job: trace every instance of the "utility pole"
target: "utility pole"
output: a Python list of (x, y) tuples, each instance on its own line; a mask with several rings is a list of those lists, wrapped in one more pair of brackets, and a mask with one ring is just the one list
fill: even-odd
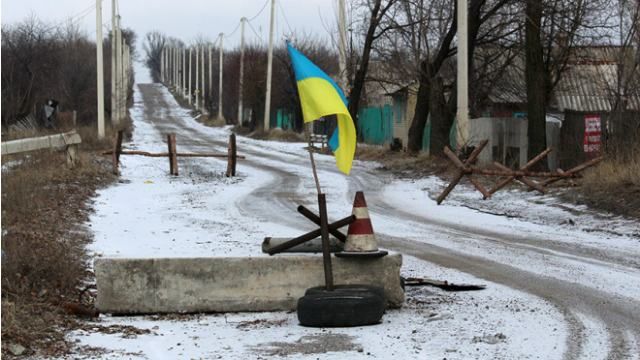
[(174, 47), (174, 60), (175, 58), (174, 65), (175, 82), (176, 86), (176, 92), (178, 91), (180, 86), (179, 83), (179, 69), (178, 65), (179, 63), (178, 48), (176, 47)]
[(170, 59), (170, 67), (171, 65), (170, 71), (170, 75), (171, 83), (172, 87), (175, 87), (175, 48), (172, 46), (170, 49), (169, 55)]
[(196, 64), (196, 68), (195, 85), (196, 85), (195, 92), (195, 105), (196, 109), (199, 109), (199, 98), (200, 92), (198, 87), (199, 75), (199, 47), (200, 46), (196, 45), (196, 56), (195, 60)]
[(116, 53), (116, 0), (112, 0), (111, 34), (111, 89), (111, 93), (110, 104), (111, 114), (110, 119), (112, 126), (116, 127), (119, 123), (117, 116), (114, 116), (116, 107), (117, 90), (116, 83), (117, 60)]
[(467, 0), (457, 0), (457, 30), (458, 36), (457, 69), (457, 107), (456, 146), (459, 150), (468, 145), (469, 137), (469, 117), (468, 94), (468, 9)]
[(118, 32), (120, 39), (120, 50), (118, 54), (120, 63), (119, 70), (120, 71), (119, 75), (120, 79), (119, 82), (120, 86), (119, 95), (120, 93), (119, 102), (119, 121), (125, 118), (126, 114), (126, 107), (127, 89), (125, 86), (124, 65), (124, 59), (125, 47), (126, 43), (124, 38), (122, 35), (121, 22), (121, 18), (122, 17), (118, 16)]
[(244, 29), (246, 18), (242, 16), (241, 21), (241, 36), (240, 55), (240, 59), (239, 82), (239, 92), (238, 111), (237, 124), (242, 125), (243, 119), (243, 88), (244, 66), (244, 45), (245, 47), (244, 38)]
[(176, 96), (177, 96), (178, 91), (182, 91), (182, 76), (180, 76), (180, 60), (182, 60), (182, 56), (180, 56), (180, 48), (176, 46), (176, 78), (178, 82), (178, 89), (176, 92)]
[(120, 26), (120, 16), (118, 13), (116, 16), (116, 76), (116, 92), (117, 96), (116, 101), (116, 106), (114, 111), (116, 119), (114, 120), (118, 123), (120, 123), (121, 117), (122, 95), (123, 91), (122, 82), (122, 78), (121, 74), (122, 70), (122, 36)]
[(127, 97), (129, 86), (129, 46), (126, 44), (124, 44), (123, 65), (123, 83), (124, 87), (123, 108), (123, 118), (126, 118), (126, 109)]
[(175, 86), (175, 48), (173, 47), (171, 47), (169, 57), (170, 55), (170, 65), (171, 63), (170, 75), (172, 87), (173, 89)]
[(206, 89), (205, 82), (205, 49), (203, 44), (201, 51), (201, 58), (202, 64), (201, 71), (201, 79), (202, 97), (202, 101), (201, 105), (203, 114), (206, 110), (206, 99), (205, 94), (206, 96), (205, 87)]
[(182, 51), (182, 58), (183, 56), (182, 63), (182, 77), (183, 89), (182, 93), (184, 99), (187, 95), (186, 87), (187, 85), (186, 78), (186, 50), (183, 46)]
[(102, 17), (101, 13), (102, 9), (102, 0), (96, 0), (96, 49), (97, 71), (97, 105), (98, 127), (98, 138), (100, 139), (104, 138), (105, 134), (104, 111), (104, 84), (103, 61)]
[(339, 55), (339, 70), (340, 74), (339, 79), (340, 84), (339, 85), (342, 89), (346, 97), (346, 92), (348, 84), (347, 72), (346, 57), (346, 24), (345, 5), (344, 0), (338, 0), (338, 23), (339, 41), (338, 45)]
[(208, 87), (208, 92), (212, 98), (213, 95), (212, 74), (212, 46), (210, 43), (208, 46), (208, 82), (209, 80)]
[(164, 46), (163, 49), (161, 51), (161, 61), (160, 68), (161, 66), (160, 73), (160, 78), (161, 82), (164, 82), (164, 55), (165, 51)]
[(223, 119), (223, 113), (222, 108), (223, 104), (222, 100), (223, 96), (223, 38), (224, 34), (220, 32), (219, 37), (219, 88), (218, 115), (218, 119)]
[(188, 59), (189, 67), (189, 74), (188, 85), (189, 83), (188, 92), (188, 99), (190, 106), (192, 103), (192, 66), (191, 62), (192, 56), (192, 47), (190, 47), (189, 50), (189, 61)]
[(168, 81), (168, 57), (167, 58), (168, 51), (168, 47), (165, 45), (163, 48), (163, 83), (166, 85)]
[(272, 73), (273, 51), (273, 38), (274, 32), (275, 10), (275, 0), (271, 0), (270, 27), (269, 33), (268, 56), (267, 70), (266, 89), (265, 101), (264, 120), (264, 130), (268, 132), (270, 125), (270, 117), (271, 87)]

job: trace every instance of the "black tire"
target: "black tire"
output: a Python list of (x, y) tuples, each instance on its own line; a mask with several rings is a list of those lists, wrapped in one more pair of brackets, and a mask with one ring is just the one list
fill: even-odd
[[(373, 285), (355, 284), (353, 285), (334, 285), (334, 290), (344, 291), (353, 293), (368, 292), (372, 293), (378, 296), (382, 299), (384, 304), (386, 305), (386, 297), (385, 292), (383, 287)], [(324, 293), (328, 292), (323, 285), (318, 287), (313, 287), (306, 290), (305, 295)]]
[(342, 290), (335, 290), (330, 292), (328, 291), (315, 293), (304, 296), (298, 300), (297, 314), (300, 324), (304, 326), (315, 327), (346, 327), (370, 325), (379, 323), (385, 310), (385, 304), (383, 299), (375, 293), (364, 291), (357, 292)]

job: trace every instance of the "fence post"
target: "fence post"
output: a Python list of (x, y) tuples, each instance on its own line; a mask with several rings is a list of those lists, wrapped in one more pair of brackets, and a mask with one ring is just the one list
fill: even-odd
[(228, 163), (226, 175), (228, 177), (234, 177), (236, 174), (237, 149), (236, 144), (236, 136), (232, 133), (229, 138), (228, 153)]
[(173, 175), (178, 175), (177, 153), (176, 148), (176, 138), (175, 134), (169, 134), (167, 136), (168, 150), (168, 154), (170, 166), (170, 174)]
[(118, 176), (119, 158), (121, 153), (123, 137), (123, 130), (120, 130), (116, 132), (116, 133), (114, 141), (114, 147), (112, 155), (113, 173)]

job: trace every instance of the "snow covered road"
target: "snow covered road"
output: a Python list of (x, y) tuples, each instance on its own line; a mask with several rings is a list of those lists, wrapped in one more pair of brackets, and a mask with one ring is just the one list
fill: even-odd
[[(437, 206), (426, 194), (444, 185), (437, 178), (414, 181), (397, 179), (375, 169), (377, 164), (357, 162), (350, 178), (336, 172), (332, 156), (318, 156), (320, 182), (328, 197), (329, 215), (335, 219), (350, 214), (354, 191), (364, 189), (376, 234), (384, 247), (406, 254), (403, 274), (446, 279), (451, 281), (487, 283), (488, 290), (475, 293), (448, 294), (430, 289), (410, 289), (406, 309), (388, 312), (382, 325), (367, 328), (322, 330), (297, 327), (294, 314), (279, 313), (187, 316), (177, 319), (162, 317), (128, 318), (101, 317), (103, 325), (128, 324), (148, 329), (151, 333), (124, 340), (116, 334), (86, 331), (73, 334), (83, 345), (106, 348), (110, 357), (183, 358), (240, 357), (257, 358), (273, 355), (316, 358), (368, 357), (387, 358), (510, 359), (517, 358), (562, 359), (640, 359), (640, 226), (634, 222), (596, 213), (584, 208), (562, 204), (548, 196), (535, 202), (518, 192), (504, 192), (501, 199), (482, 202), (471, 199), (471, 191), (455, 191), (447, 205)], [(163, 160), (132, 157), (123, 158), (121, 184), (101, 191), (90, 225), (96, 240), (91, 249), (100, 255), (132, 257), (258, 255), (263, 236), (292, 236), (311, 228), (310, 223), (296, 213), (297, 204), (315, 205), (315, 189), (303, 144), (260, 141), (239, 137), (237, 149), (248, 157), (238, 165), (239, 178), (227, 179), (222, 176), (226, 162), (214, 159), (180, 160), (181, 177), (171, 178)], [(160, 84), (139, 84), (132, 113), (135, 127), (133, 141), (126, 147), (164, 151), (163, 134), (176, 132), (179, 151), (226, 151), (227, 129), (205, 127), (192, 119)], [(578, 226), (562, 225), (569, 218)], [(327, 346), (341, 351), (324, 353)], [(510, 216), (497, 216), (486, 212), (501, 212)], [(488, 208), (503, 203), (500, 209)]]

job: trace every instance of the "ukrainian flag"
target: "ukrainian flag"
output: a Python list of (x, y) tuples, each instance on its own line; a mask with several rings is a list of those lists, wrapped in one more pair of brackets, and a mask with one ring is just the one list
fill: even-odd
[(352, 119), (347, 108), (347, 101), (342, 91), (330, 77), (297, 50), (287, 43), (288, 50), (294, 70), (301, 104), (304, 122), (314, 121), (324, 116), (337, 115), (338, 127), (329, 140), (329, 144), (335, 156), (338, 169), (348, 175), (352, 166), (356, 145), (356, 130)]

